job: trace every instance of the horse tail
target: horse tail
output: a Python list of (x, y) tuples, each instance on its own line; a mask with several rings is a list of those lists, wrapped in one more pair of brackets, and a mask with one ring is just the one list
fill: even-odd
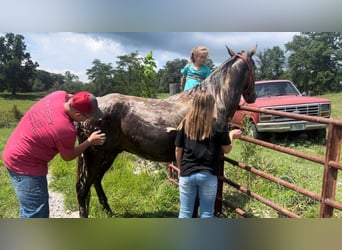
[[(84, 155), (84, 151), (82, 154), (78, 156), (77, 161), (77, 181), (78, 185), (82, 184), (82, 179), (83, 181), (87, 174), (87, 172), (85, 166)], [(77, 126), (77, 131), (78, 143), (80, 144), (84, 142), (88, 137), (86, 134), (82, 123), (78, 123)]]

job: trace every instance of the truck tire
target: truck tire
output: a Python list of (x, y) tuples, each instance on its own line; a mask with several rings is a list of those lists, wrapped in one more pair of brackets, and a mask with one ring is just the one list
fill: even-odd
[(316, 129), (318, 130), (314, 130), (308, 131), (308, 139), (317, 143), (324, 144), (326, 144), (326, 129)]
[(254, 123), (252, 122), (250, 122), (250, 124), (248, 134), (249, 136), (254, 138), (256, 139), (263, 140), (264, 136), (263, 133), (258, 132), (256, 127)]

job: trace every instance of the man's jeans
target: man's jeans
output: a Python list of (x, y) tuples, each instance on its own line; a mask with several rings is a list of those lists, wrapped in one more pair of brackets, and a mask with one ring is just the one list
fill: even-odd
[(179, 218), (191, 218), (193, 213), (194, 206), (197, 192), (199, 196), (200, 210), (200, 218), (212, 218), (214, 213), (214, 207), (217, 191), (217, 176), (213, 175), (208, 171), (201, 171), (192, 174), (192, 175), (179, 178), (180, 207)]
[(19, 200), (20, 205), (19, 212), (21, 218), (49, 218), (49, 199), (47, 179), (46, 176), (31, 176), (18, 174), (8, 169), (9, 175), (11, 179), (16, 194)]

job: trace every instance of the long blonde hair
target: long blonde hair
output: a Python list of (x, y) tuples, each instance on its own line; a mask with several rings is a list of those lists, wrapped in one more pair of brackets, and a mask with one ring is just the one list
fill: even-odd
[(213, 122), (214, 116), (215, 100), (213, 95), (204, 91), (201, 91), (195, 95), (190, 109), (178, 127), (180, 130), (184, 125), (184, 130), (186, 135), (192, 140), (203, 140), (210, 137), (213, 132)]

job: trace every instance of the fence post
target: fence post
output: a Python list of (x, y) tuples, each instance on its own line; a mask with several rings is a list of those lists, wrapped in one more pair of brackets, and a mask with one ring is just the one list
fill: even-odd
[(342, 131), (342, 127), (333, 124), (329, 124), (328, 137), (324, 167), (323, 179), (321, 199), (322, 199), (320, 209), (320, 218), (329, 218), (333, 216), (333, 207), (330, 206), (324, 203), (325, 199), (335, 199), (336, 189), (336, 184), (338, 169), (329, 166), (329, 161), (334, 161), (339, 162), (340, 155), (341, 141)]
[[(222, 157), (219, 164), (218, 172), (217, 176), (218, 176), (218, 180), (217, 191), (215, 203), (215, 215), (222, 214), (222, 202), (223, 184), (223, 180), (220, 178), (219, 177), (223, 177), (224, 175), (224, 161), (223, 157)], [(218, 196), (221, 199), (217, 199)]]

